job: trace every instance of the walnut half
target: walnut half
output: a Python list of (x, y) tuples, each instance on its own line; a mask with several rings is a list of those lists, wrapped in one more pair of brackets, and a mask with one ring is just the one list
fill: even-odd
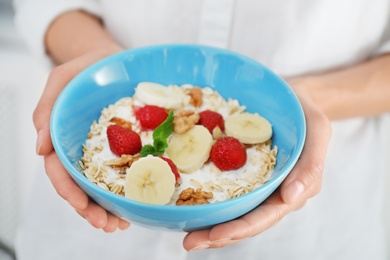
[(110, 119), (110, 122), (112, 122), (123, 127), (124, 128), (131, 130), (132, 130), (132, 124), (128, 121), (125, 120), (121, 118), (115, 117), (114, 117)]
[(104, 162), (104, 165), (112, 167), (114, 169), (124, 169), (130, 167), (133, 162), (139, 159), (139, 155), (135, 155), (135, 156), (123, 154), (120, 158), (115, 158), (108, 160)]
[(195, 190), (192, 188), (188, 188), (185, 190), (183, 190), (179, 196), (179, 198), (176, 202), (176, 205), (180, 205), (184, 206), (188, 205), (192, 205), (209, 204), (208, 199), (209, 199), (213, 198), (213, 194), (214, 193), (210, 192), (203, 191), (199, 188)]
[(201, 88), (197, 87), (193, 87), (192, 89), (191, 87), (189, 94), (191, 98), (190, 103), (192, 105), (195, 107), (201, 107), (203, 103), (203, 94)]
[(174, 122), (173, 120), (174, 128), (174, 132), (180, 134), (184, 133), (193, 127), (198, 122), (200, 118), (199, 114), (191, 110), (183, 110), (175, 113)]

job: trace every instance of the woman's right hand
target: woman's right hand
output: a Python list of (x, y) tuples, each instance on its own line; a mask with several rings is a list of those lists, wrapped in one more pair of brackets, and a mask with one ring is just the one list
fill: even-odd
[(101, 228), (106, 232), (113, 232), (118, 228), (123, 230), (130, 226), (128, 222), (113, 215), (99, 206), (89, 198), (73, 180), (60, 162), (51, 142), (50, 131), (50, 117), (53, 106), (59, 94), (69, 81), (85, 68), (95, 62), (122, 49), (117, 46), (111, 48), (99, 49), (90, 51), (74, 59), (64, 63), (53, 69), (48, 78), (45, 88), (33, 114), (33, 119), (37, 134), (37, 139), (36, 150), (37, 154), (44, 157), (45, 169), (50, 180), (59, 195), (64, 199), (84, 218), (93, 226), (97, 228)]
[(51, 58), (58, 66), (52, 70), (48, 78), (45, 88), (34, 112), (33, 117), (35, 127), (38, 135), (36, 148), (37, 154), (44, 157), (45, 169), (48, 176), (58, 194), (63, 198), (83, 217), (93, 226), (97, 228), (101, 228), (107, 232), (114, 232), (117, 228), (124, 229), (128, 227), (129, 223), (109, 213), (92, 201), (79, 187), (61, 164), (52, 144), (50, 134), (50, 117), (53, 106), (59, 94), (69, 81), (75, 77), (81, 71), (93, 63), (103, 58), (112, 54), (123, 50), (104, 28), (103, 21), (99, 18), (87, 12), (76, 10), (71, 10), (60, 15), (51, 23), (45, 34), (45, 45), (46, 51)]

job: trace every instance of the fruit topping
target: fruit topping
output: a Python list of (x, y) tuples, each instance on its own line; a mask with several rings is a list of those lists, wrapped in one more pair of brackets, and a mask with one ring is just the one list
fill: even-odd
[(176, 165), (181, 172), (188, 173), (193, 172), (201, 168), (208, 159), (210, 154), (211, 147), (213, 142), (213, 139), (209, 131), (204, 127), (200, 125), (195, 125), (195, 126), (183, 134), (179, 134), (173, 133), (169, 141), (168, 148), (165, 150), (168, 156)]
[(226, 119), (225, 124), (225, 128), (227, 136), (232, 136), (236, 138), (241, 142), (245, 144), (252, 144), (261, 143), (266, 141), (270, 139), (272, 135), (272, 127), (269, 121), (262, 117), (257, 114), (246, 113), (236, 114), (231, 116)]
[(164, 157), (159, 157), (162, 159), (167, 162), (171, 169), (171, 170), (175, 177), (176, 181), (176, 186), (180, 185), (181, 183), (181, 177), (176, 165), (173, 162), (173, 161), (168, 158)]
[(157, 83), (147, 82), (142, 82), (137, 85), (135, 90), (135, 94), (138, 99), (148, 105), (153, 105), (161, 107), (168, 109), (176, 109), (181, 107), (182, 103), (185, 98), (185, 94), (180, 91), (173, 91), (172, 89), (165, 86)]
[(123, 155), (123, 154), (134, 155), (140, 152), (142, 147), (141, 138), (137, 133), (133, 131), (118, 125), (110, 125), (107, 129), (107, 136), (110, 148), (113, 153), (119, 157)]
[(170, 111), (166, 120), (157, 127), (153, 132), (153, 145), (147, 145), (143, 146), (140, 153), (141, 157), (144, 157), (148, 155), (159, 155), (163, 154), (165, 150), (168, 146), (167, 138), (173, 133), (173, 127), (174, 115), (173, 111)]
[(225, 127), (224, 124), (224, 120), (221, 114), (218, 113), (210, 110), (206, 110), (199, 113), (200, 118), (198, 123), (202, 125), (208, 129), (210, 133), (213, 133), (214, 128), (218, 126), (220, 129), (220, 130), (224, 131)]
[(222, 171), (234, 170), (240, 168), (246, 164), (247, 158), (246, 147), (237, 139), (233, 137), (224, 137), (217, 140), (213, 146), (211, 150), (210, 160), (214, 163), (216, 167)]
[(166, 109), (157, 106), (151, 105), (147, 105), (136, 109), (135, 113), (137, 120), (139, 120), (141, 127), (142, 130), (153, 130), (158, 126), (164, 121), (165, 121), (168, 116), (168, 113), (164, 110)]
[(138, 201), (147, 203), (164, 205), (169, 203), (175, 191), (175, 184), (176, 182), (175, 177), (171, 170), (171, 168), (167, 162), (159, 157), (147, 156), (135, 161), (126, 172), (126, 176), (124, 188), (125, 190), (125, 197)]

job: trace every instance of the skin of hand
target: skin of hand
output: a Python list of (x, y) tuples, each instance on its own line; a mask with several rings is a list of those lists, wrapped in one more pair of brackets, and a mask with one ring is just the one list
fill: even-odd
[[(113, 232), (118, 228), (123, 230), (131, 225), (126, 221), (115, 216), (105, 210), (92, 201), (78, 186), (70, 176), (60, 162), (53, 148), (50, 136), (50, 115), (54, 104), (59, 94), (69, 81), (81, 71), (93, 63), (107, 56), (124, 49), (114, 42), (102, 27), (100, 21), (96, 18), (86, 13), (76, 11), (64, 14), (54, 21), (47, 33), (46, 38), (46, 43), (47, 51), (55, 63), (61, 64), (51, 71), (42, 95), (33, 114), (33, 119), (35, 127), (37, 131), (37, 139), (36, 150), (37, 154), (44, 157), (45, 169), (48, 176), (58, 194), (63, 198), (84, 218), (94, 227), (103, 229), (106, 232)], [(90, 40), (91, 44), (88, 44), (84, 37)]]
[(44, 158), (46, 172), (49, 178), (59, 195), (67, 201), (83, 217), (93, 226), (97, 228), (101, 228), (106, 232), (114, 232), (117, 228), (126, 229), (129, 225), (129, 223), (109, 213), (95, 203), (81, 190), (61, 164), (54, 150), (51, 142), (49, 124), (51, 111), (57, 97), (66, 84), (76, 75), (82, 70), (94, 62), (106, 56), (115, 52), (114, 50), (96, 50), (83, 55), (78, 58), (63, 64), (55, 68), (50, 74), (44, 91), (33, 114), (33, 121), (38, 134), (37, 143), (37, 154), (43, 156)]

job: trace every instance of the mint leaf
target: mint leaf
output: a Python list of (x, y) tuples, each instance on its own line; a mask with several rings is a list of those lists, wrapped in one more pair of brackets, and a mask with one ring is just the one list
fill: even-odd
[(144, 157), (150, 154), (154, 155), (155, 151), (156, 152), (154, 147), (151, 145), (144, 145), (141, 150), (140, 152), (140, 156), (143, 157)]
[(168, 142), (167, 144), (166, 140), (161, 140), (157, 139), (155, 140), (154, 141), (154, 149), (161, 154), (164, 153), (165, 150), (168, 146)]
[(170, 111), (166, 120), (159, 125), (153, 132), (153, 146), (151, 145), (147, 145), (143, 146), (140, 153), (141, 157), (144, 157), (150, 154), (153, 155), (159, 155), (163, 154), (165, 150), (168, 146), (167, 138), (173, 133), (173, 125), (174, 115), (173, 111)]
[(166, 120), (159, 125), (154, 131), (153, 133), (153, 137), (154, 141), (157, 140), (165, 141), (166, 143), (166, 139), (173, 133), (173, 125), (174, 115), (173, 111), (170, 111)]

